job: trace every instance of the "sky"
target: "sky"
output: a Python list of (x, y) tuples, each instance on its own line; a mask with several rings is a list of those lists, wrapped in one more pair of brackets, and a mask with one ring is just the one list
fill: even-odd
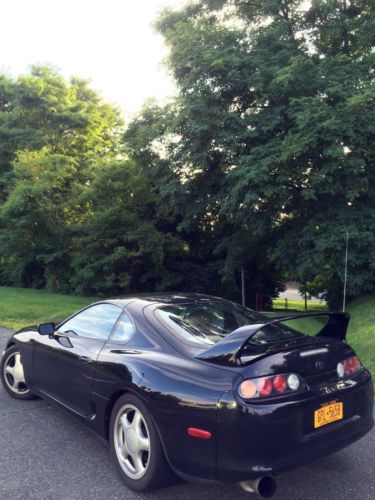
[(2, 25), (0, 32), (0, 48), (1, 46), (0, 69), (14, 76), (27, 72), (30, 64), (49, 63), (58, 68), (65, 77), (76, 76), (90, 79), (93, 87), (101, 92), (105, 100), (117, 103), (122, 109), (125, 116), (131, 116), (137, 112), (148, 97), (155, 97), (162, 103), (176, 91), (173, 81), (162, 63), (168, 53), (162, 37), (153, 30), (152, 24), (160, 11), (167, 6), (178, 8), (187, 0), (1, 0)]

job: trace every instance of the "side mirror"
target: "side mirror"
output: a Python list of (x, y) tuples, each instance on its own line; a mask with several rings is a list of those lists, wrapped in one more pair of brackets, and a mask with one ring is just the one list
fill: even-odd
[(55, 323), (49, 322), (51, 323), (43, 323), (38, 326), (38, 331), (40, 335), (53, 335), (55, 332)]

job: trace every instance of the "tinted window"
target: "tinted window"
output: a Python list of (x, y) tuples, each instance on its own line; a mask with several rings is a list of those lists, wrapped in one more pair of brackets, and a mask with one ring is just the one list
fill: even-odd
[[(269, 321), (269, 319), (246, 308), (229, 302), (216, 302), (218, 303), (176, 305), (161, 307), (156, 310), (157, 316), (177, 335), (191, 341), (209, 344), (214, 344), (227, 335), (240, 327)], [(266, 326), (261, 330), (252, 338), (252, 342), (263, 343), (279, 341), (294, 337), (301, 335), (300, 333), (284, 325), (277, 324)]]
[(122, 313), (115, 326), (111, 336), (111, 340), (117, 341), (126, 342), (133, 336), (135, 330), (134, 326), (132, 322), (126, 313)]
[(121, 308), (111, 304), (98, 304), (87, 309), (78, 314), (63, 324), (58, 330), (61, 333), (70, 333), (82, 337), (94, 339), (106, 340), (111, 332), (112, 329), (121, 312)]

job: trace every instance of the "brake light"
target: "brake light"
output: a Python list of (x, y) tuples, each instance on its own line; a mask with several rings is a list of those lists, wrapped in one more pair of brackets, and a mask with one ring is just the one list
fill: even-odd
[(260, 396), (267, 396), (272, 392), (273, 386), (272, 379), (270, 378), (261, 378), (260, 380), (259, 378), (258, 384), (257, 384)]
[(239, 386), (238, 391), (241, 398), (246, 399), (257, 399), (272, 396), (276, 396), (298, 391), (302, 385), (300, 376), (293, 374), (281, 375), (265, 377), (244, 380)]
[(274, 390), (275, 388), (276, 392), (281, 393), (285, 392), (288, 386), (286, 379), (281, 375), (277, 375), (274, 379), (273, 382)]
[(345, 360), (341, 363), (338, 364), (337, 369), (338, 376), (341, 378), (345, 376), (350, 376), (354, 375), (359, 372), (361, 368), (361, 364), (359, 358), (356, 356), (351, 356)]

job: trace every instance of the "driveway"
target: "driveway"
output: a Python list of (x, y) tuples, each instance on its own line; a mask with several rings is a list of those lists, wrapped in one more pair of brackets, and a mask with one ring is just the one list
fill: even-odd
[[(30, 499), (77, 500), (94, 499), (107, 500), (118, 499), (181, 500), (202, 499), (225, 500), (258, 498), (243, 492), (238, 485), (203, 485), (182, 483), (169, 489), (147, 494), (139, 494), (129, 491), (119, 480), (111, 465), (106, 447), (101, 441), (79, 424), (76, 420), (41, 400), (19, 401), (12, 399), (0, 387), (0, 496), (2, 500)], [(375, 499), (375, 434), (373, 430), (369, 435), (345, 450), (309, 465), (279, 476), (276, 499), (292, 500), (327, 499)], [(0, 353), (3, 349), (10, 331), (0, 327)]]

